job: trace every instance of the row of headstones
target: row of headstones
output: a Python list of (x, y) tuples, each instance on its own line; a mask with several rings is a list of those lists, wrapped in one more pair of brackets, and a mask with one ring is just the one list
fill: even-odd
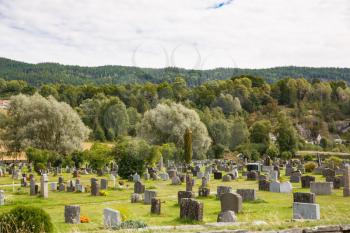
[[(301, 176), (300, 179), (302, 186), (302, 188), (310, 188), (311, 193), (313, 193), (317, 195), (331, 195), (334, 187), (334, 182), (315, 182), (315, 177), (311, 176)], [(292, 191), (292, 187), (290, 183), (288, 182), (284, 182), (280, 183), (280, 182), (276, 180), (272, 181), (269, 181), (265, 179), (261, 179), (260, 181), (259, 179), (259, 190), (263, 191), (280, 192), (290, 192)], [(344, 170), (343, 181), (344, 183), (343, 196), (350, 196), (350, 167), (346, 166)]]

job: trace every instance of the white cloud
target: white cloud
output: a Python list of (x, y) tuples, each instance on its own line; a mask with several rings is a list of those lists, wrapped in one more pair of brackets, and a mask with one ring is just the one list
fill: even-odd
[(350, 47), (350, 2), (346, 0), (235, 0), (178, 0), (174, 1), (154, 0), (86, 0), (82, 1), (66, 0), (0, 0), (0, 56), (31, 62), (59, 62), (65, 64), (75, 64), (92, 66), (110, 64), (146, 66), (150, 67), (179, 66), (189, 68), (238, 67), (268, 67), (288, 65), (309, 66), (326, 66), (349, 67)]

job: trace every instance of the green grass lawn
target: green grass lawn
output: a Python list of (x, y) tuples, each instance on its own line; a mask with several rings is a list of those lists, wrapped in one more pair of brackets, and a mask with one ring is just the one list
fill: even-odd
[[(45, 199), (29, 196), (29, 188), (21, 188), (19, 192), (15, 186), (15, 193), (12, 192), (13, 187), (0, 187), (5, 191), (6, 197), (6, 205), (0, 207), (0, 213), (7, 211), (16, 206), (31, 206), (40, 207), (50, 214), (57, 232), (90, 231), (101, 231), (103, 228), (103, 209), (107, 207), (119, 210), (123, 215), (124, 219), (141, 220), (151, 226), (181, 225), (188, 224), (179, 220), (179, 208), (177, 204), (177, 192), (180, 190), (185, 190), (185, 184), (178, 186), (170, 185), (171, 181), (143, 181), (146, 187), (146, 189), (152, 187), (158, 192), (158, 197), (163, 201), (162, 206), (162, 215), (156, 216), (150, 214), (150, 205), (146, 205), (141, 203), (131, 204), (130, 197), (133, 191), (133, 182), (125, 182), (123, 190), (116, 190), (108, 189), (108, 196), (102, 196), (94, 197), (87, 193), (79, 193), (55, 192), (49, 191), (49, 198)], [(344, 198), (342, 195), (342, 190), (335, 190), (334, 194), (327, 196), (316, 196), (316, 202), (320, 204), (321, 210), (321, 220), (308, 222), (292, 221), (292, 194), (287, 194), (258, 191), (257, 194), (258, 200), (254, 202), (243, 202), (243, 212), (237, 215), (239, 222), (245, 222), (240, 228), (255, 230), (284, 229), (284, 228), (334, 224), (349, 223), (350, 219), (350, 198)], [(87, 216), (91, 219), (90, 223), (75, 225), (64, 224), (64, 205), (76, 204), (81, 206), (81, 215)], [(207, 198), (198, 198), (204, 205), (204, 223), (216, 222), (217, 216), (220, 211), (220, 201), (213, 195)], [(247, 181), (242, 178), (234, 181), (228, 182), (217, 181), (212, 178), (209, 184), (212, 192), (216, 192), (216, 186), (223, 185), (231, 186), (235, 190), (238, 188), (251, 188), (258, 189), (258, 183), (255, 181)], [(80, 177), (82, 184), (90, 184), (91, 175), (84, 175)], [(12, 184), (12, 179), (9, 177), (0, 177), (0, 184)], [(299, 191), (309, 192), (309, 189), (301, 189), (301, 184), (293, 184), (294, 192)], [(254, 225), (253, 222), (260, 220), (265, 221), (268, 225)], [(197, 178), (194, 190), (197, 193), (201, 181)], [(65, 181), (71, 179), (71, 174), (64, 174)], [(57, 182), (58, 178), (50, 176), (50, 182)], [(323, 177), (317, 176), (317, 181), (323, 181)], [(225, 228), (233, 229), (238, 227), (232, 226)], [(40, 179), (36, 178), (38, 184)]]

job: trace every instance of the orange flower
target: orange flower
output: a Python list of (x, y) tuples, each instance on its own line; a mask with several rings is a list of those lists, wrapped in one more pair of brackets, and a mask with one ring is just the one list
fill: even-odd
[(90, 221), (89, 217), (85, 216), (81, 216), (80, 218), (80, 222), (83, 223), (89, 223)]

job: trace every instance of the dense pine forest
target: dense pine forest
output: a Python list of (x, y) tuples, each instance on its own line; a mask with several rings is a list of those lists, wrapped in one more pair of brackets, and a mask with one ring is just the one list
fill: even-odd
[(314, 79), (327, 80), (339, 80), (350, 81), (350, 69), (346, 68), (319, 68), (297, 67), (281, 67), (266, 69), (250, 69), (228, 68), (219, 68), (211, 70), (189, 70), (172, 67), (161, 69), (140, 68), (136, 67), (118, 66), (85, 67), (61, 65), (54, 63), (48, 63), (32, 64), (11, 60), (4, 58), (0, 58), (0, 78), (7, 80), (22, 80), (33, 86), (37, 87), (44, 84), (55, 83), (77, 85), (88, 84), (95, 84), (99, 85), (108, 84), (127, 84), (152, 82), (153, 83), (160, 83), (164, 81), (172, 82), (178, 77), (183, 77), (189, 87), (198, 86), (207, 81), (214, 80), (226, 80), (235, 76), (248, 75), (265, 78), (263, 79), (270, 83), (287, 77), (296, 78), (302, 77), (310, 81)]

